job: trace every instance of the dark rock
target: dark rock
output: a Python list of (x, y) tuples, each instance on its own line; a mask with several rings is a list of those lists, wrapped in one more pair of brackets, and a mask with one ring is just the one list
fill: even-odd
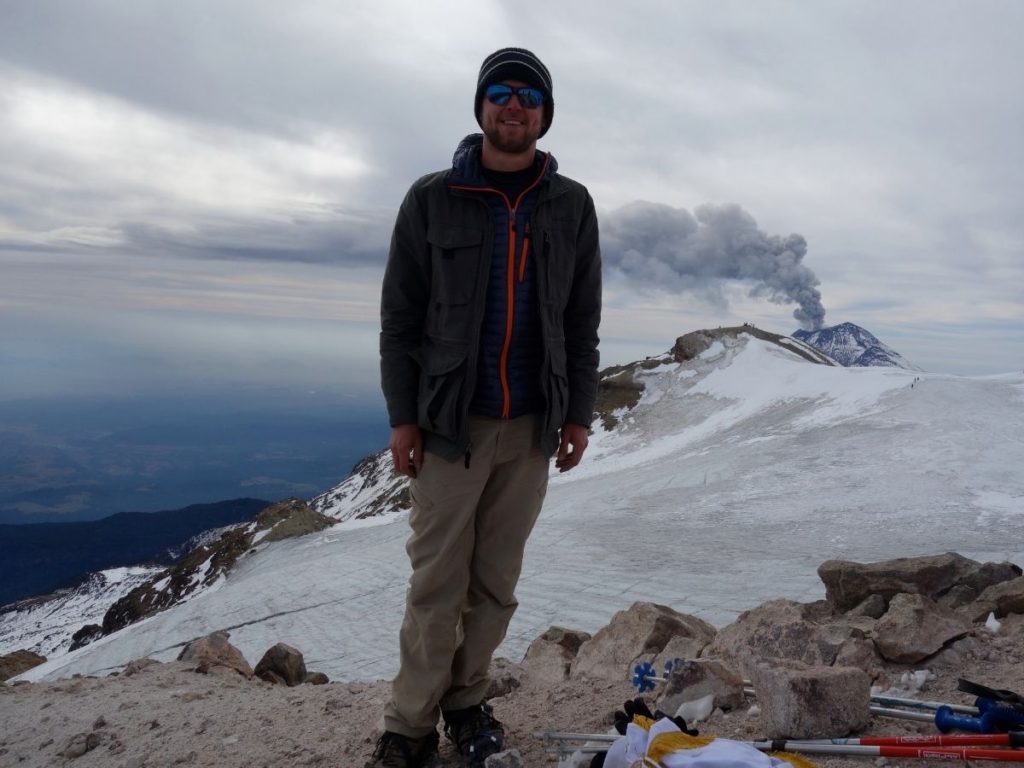
[(866, 564), (837, 560), (826, 561), (818, 568), (818, 573), (826, 587), (826, 599), (840, 612), (848, 611), (873, 595), (879, 595), (887, 600), (900, 593), (919, 594), (937, 601), (959, 586), (949, 599), (964, 602), (972, 589), (976, 595), (989, 586), (1021, 575), (1020, 568), (1010, 563), (979, 563), (954, 553), (939, 555), (898, 559)]
[(848, 615), (855, 616), (863, 616), (878, 620), (888, 609), (888, 602), (881, 594), (872, 594), (866, 598), (858, 605), (854, 608), (850, 610)]
[(302, 653), (293, 647), (283, 643), (278, 643), (267, 650), (256, 666), (254, 671), (255, 675), (264, 681), (293, 687), (305, 683), (307, 672)]
[(103, 630), (102, 626), (95, 624), (89, 624), (82, 627), (72, 635), (72, 641), (68, 651), (73, 651), (82, 648), (103, 636)]

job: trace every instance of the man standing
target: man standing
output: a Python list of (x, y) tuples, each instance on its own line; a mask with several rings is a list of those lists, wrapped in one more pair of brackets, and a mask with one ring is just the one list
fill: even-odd
[(573, 469), (584, 455), (596, 396), (601, 285), (597, 222), (591, 197), (583, 186), (559, 174), (554, 157), (535, 148), (550, 126), (554, 109), (551, 74), (536, 56), (523, 48), (504, 48), (485, 58), (479, 74), (473, 108), (482, 131), (461, 141), (450, 169), (423, 177), (411, 187), (398, 212), (382, 292), (381, 372), (392, 432), (390, 446), (396, 470), (412, 478), (409, 553), (413, 571), (400, 638), (400, 666), (384, 716), (385, 727), (368, 768), (423, 766), (438, 749), (438, 716), (443, 717), (445, 734), (474, 765), (502, 749), (503, 730), (484, 699), (492, 653), (502, 640), (517, 604), (514, 594), (526, 541), (542, 506), (552, 454), (559, 472)]

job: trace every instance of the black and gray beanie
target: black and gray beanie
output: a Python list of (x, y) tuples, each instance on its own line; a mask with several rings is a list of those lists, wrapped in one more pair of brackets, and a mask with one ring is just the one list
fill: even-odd
[(544, 93), (545, 99), (543, 107), (544, 115), (540, 136), (546, 133), (552, 122), (554, 106), (551, 75), (542, 62), (530, 51), (522, 48), (508, 47), (494, 52), (485, 59), (480, 69), (474, 104), (474, 110), (477, 121), (482, 127), (481, 120), (482, 101), (485, 88), (491, 84), (505, 80), (519, 80), (539, 89)]

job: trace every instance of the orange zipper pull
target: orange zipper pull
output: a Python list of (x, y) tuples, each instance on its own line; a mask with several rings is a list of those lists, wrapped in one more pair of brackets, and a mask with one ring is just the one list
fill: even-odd
[(526, 223), (526, 229), (521, 252), (520, 263), (518, 276), (518, 280), (521, 284), (525, 278), (526, 264), (530, 241), (530, 229), (529, 222)]

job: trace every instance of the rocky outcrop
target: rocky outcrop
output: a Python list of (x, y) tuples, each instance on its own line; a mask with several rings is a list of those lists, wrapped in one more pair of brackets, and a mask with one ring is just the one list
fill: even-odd
[(0, 656), (0, 682), (13, 678), (34, 667), (46, 662), (47, 658), (27, 650), (18, 650), (13, 652)]
[(368, 518), (411, 508), (408, 479), (395, 471), (389, 448), (359, 460), (345, 480), (333, 489), (314, 498), (309, 504), (312, 509), (337, 521), (343, 521)]
[(637, 602), (627, 610), (616, 613), (609, 624), (581, 646), (570, 672), (572, 678), (587, 677), (611, 680), (620, 680), (630, 677), (635, 662), (657, 660), (660, 654), (670, 658), (695, 658), (715, 636), (715, 628), (698, 618), (680, 613), (666, 606), (651, 603)]
[(269, 531), (261, 540), (267, 542), (276, 541), (305, 535), (323, 530), (335, 524), (335, 520), (311, 509), (305, 502), (297, 499), (291, 499), (270, 506), (260, 512), (256, 519), (257, 531)]
[(753, 660), (765, 658), (786, 659), (818, 666), (831, 666), (840, 658), (872, 657), (871, 642), (868, 636), (873, 620), (835, 617), (823, 603), (802, 604), (788, 600), (779, 599), (768, 602), (741, 614), (734, 623), (722, 629), (705, 651), (706, 656), (719, 656), (740, 668), (749, 671), (749, 665)]
[(897, 559), (866, 564), (837, 560), (826, 561), (818, 568), (818, 573), (826, 587), (826, 600), (839, 612), (849, 611), (876, 594), (887, 601), (897, 594), (904, 593), (919, 594), (952, 607), (961, 606), (976, 599), (989, 587), (1021, 576), (1021, 568), (1011, 563), (980, 563), (955, 553), (948, 553), (940, 555)]
[(217, 541), (195, 548), (172, 567), (157, 574), (116, 602), (107, 610), (99, 632), (94, 625), (83, 627), (75, 636), (75, 647), (81, 647), (101, 637), (119, 630), (149, 615), (178, 604), (195, 593), (210, 587), (226, 576), (242, 556), (249, 552), (257, 541), (272, 541), (309, 534), (330, 527), (335, 521), (310, 509), (303, 500), (288, 499), (268, 506), (261, 511), (254, 522), (226, 530)]

